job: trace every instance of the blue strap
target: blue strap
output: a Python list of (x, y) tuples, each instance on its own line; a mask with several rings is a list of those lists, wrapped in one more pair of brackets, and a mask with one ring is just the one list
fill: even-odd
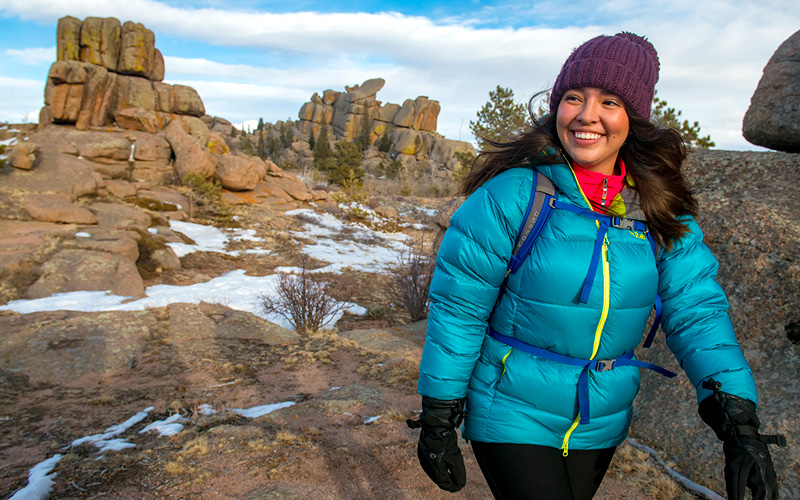
[(488, 332), (490, 337), (511, 347), (539, 357), (564, 364), (582, 368), (578, 381), (578, 397), (580, 416), (579, 425), (590, 424), (589, 392), (588, 375), (589, 370), (606, 371), (622, 366), (631, 366), (649, 369), (670, 378), (675, 377), (677, 374), (654, 364), (638, 360), (632, 359), (634, 354), (633, 350), (628, 352), (617, 358), (609, 360), (590, 360), (572, 357), (560, 354), (522, 342), (516, 338), (507, 336), (489, 328)]
[[(643, 347), (647, 349), (651, 347), (660, 324), (663, 310), (662, 300), (658, 294), (656, 294), (655, 303), (654, 302), (655, 315), (653, 323), (646, 337)], [(658, 258), (658, 248), (654, 238), (648, 230), (645, 234), (656, 259)]]
[(654, 340), (658, 327), (659, 327), (663, 309), (662, 301), (659, 295), (657, 294), (654, 306), (655, 312), (655, 316), (654, 321), (647, 335), (643, 345), (644, 348), (650, 348)]
[(586, 304), (588, 300), (599, 263), (605, 236), (609, 229), (609, 225), (604, 222), (601, 222), (591, 259), (589, 269), (583, 285), (580, 297), (580, 302)]
[(647, 231), (647, 226), (645, 222), (633, 219), (615, 216), (611, 216), (586, 209), (567, 203), (555, 200), (550, 204), (555, 208), (565, 210), (606, 224), (610, 226), (625, 229), (629, 229), (643, 232)]

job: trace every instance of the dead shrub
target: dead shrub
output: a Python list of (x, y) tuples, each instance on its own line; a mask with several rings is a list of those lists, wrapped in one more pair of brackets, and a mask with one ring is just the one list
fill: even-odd
[(298, 333), (310, 334), (318, 331), (332, 320), (336, 314), (342, 311), (346, 306), (345, 302), (337, 300), (333, 295), (338, 292), (343, 292), (338, 287), (318, 280), (308, 272), (304, 259), (300, 275), (284, 274), (280, 276), (276, 292), (278, 296), (261, 295), (260, 299), (263, 310), (268, 314), (277, 314), (288, 320)]
[(392, 279), (389, 294), (395, 301), (401, 304), (409, 313), (413, 321), (418, 321), (426, 318), (428, 313), (428, 293), (435, 264), (435, 260), (427, 249), (425, 242), (425, 233), (398, 255), (398, 263), (390, 269)]

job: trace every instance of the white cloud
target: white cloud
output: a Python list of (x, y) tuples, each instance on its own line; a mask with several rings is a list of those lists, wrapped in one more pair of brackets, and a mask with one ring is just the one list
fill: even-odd
[(39, 110), (43, 104), (44, 80), (40, 81), (29, 79), (4, 77), (0, 75), (0, 89), (2, 89), (3, 98), (0, 102), (0, 122), (21, 123), (32, 123), (38, 121)]
[(21, 62), (27, 65), (42, 65), (49, 66), (56, 58), (56, 47), (50, 47), (48, 48), (36, 48), (14, 49), (7, 49), (5, 53), (12, 58)]

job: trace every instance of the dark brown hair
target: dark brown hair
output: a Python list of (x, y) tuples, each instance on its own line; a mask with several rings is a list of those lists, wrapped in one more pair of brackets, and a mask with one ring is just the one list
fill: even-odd
[[(675, 218), (681, 215), (696, 215), (697, 202), (681, 169), (688, 152), (688, 146), (679, 132), (672, 128), (659, 126), (647, 119), (629, 114), (630, 134), (619, 153), (634, 181), (630, 187), (638, 192), (648, 226), (657, 242), (668, 250), (688, 231), (688, 227)], [(555, 112), (538, 119), (532, 116), (533, 128), (506, 143), (501, 143), (485, 140), (489, 147), (480, 153), (473, 164), (471, 171), (465, 177), (460, 188), (460, 194), (468, 196), (489, 179), (511, 168), (563, 163), (567, 157), (557, 136)], [(533, 96), (532, 103), (539, 96)]]

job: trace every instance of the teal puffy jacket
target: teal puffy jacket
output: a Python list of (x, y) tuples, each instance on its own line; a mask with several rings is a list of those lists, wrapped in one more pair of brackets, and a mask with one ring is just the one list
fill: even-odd
[[(613, 227), (608, 231), (588, 303), (578, 301), (598, 233), (598, 222), (565, 210), (555, 209), (531, 253), (517, 273), (510, 275), (506, 290), (495, 307), (512, 249), (530, 197), (534, 170), (516, 167), (495, 177), (474, 192), (454, 214), (438, 252), (437, 265), (430, 288), (430, 310), (418, 384), (420, 395), (446, 400), (467, 398), (467, 413), (462, 435), (467, 439), (488, 442), (539, 444), (565, 450), (614, 447), (623, 441), (630, 425), (632, 403), (640, 384), (639, 368), (629, 366), (589, 372), (590, 423), (578, 425), (577, 387), (580, 368), (544, 359), (508, 346), (486, 335), (487, 327), (531, 345), (576, 358), (611, 359), (627, 353), (640, 343), (657, 291), (663, 302), (662, 326), (669, 347), (697, 390), (698, 402), (712, 393), (700, 386), (709, 376), (722, 383), (726, 392), (757, 402), (753, 376), (738, 344), (727, 312), (728, 300), (715, 280), (718, 263), (702, 240), (700, 228), (690, 216), (684, 219), (690, 230), (669, 252), (660, 250), (657, 260), (643, 233)], [(555, 183), (560, 200), (581, 207), (589, 206), (569, 165), (561, 164), (535, 167)], [(644, 220), (636, 192), (626, 187), (613, 204), (629, 218)]]

